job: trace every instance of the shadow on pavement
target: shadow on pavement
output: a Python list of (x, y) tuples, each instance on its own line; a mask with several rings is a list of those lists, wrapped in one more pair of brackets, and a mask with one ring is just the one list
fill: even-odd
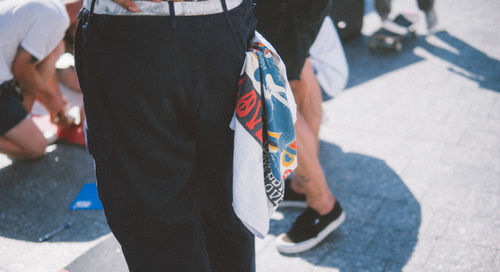
[[(348, 218), (341, 227), (328, 236), (323, 242), (308, 252), (292, 255), (300, 257), (313, 264), (320, 267), (333, 267), (341, 271), (359, 271), (365, 269), (372, 271), (382, 271), (386, 269), (387, 261), (391, 263), (391, 271), (401, 271), (402, 267), (407, 263), (416, 245), (421, 221), (421, 206), (397, 174), (382, 160), (372, 157), (355, 153), (345, 153), (337, 146), (331, 143), (321, 142), (320, 155), (322, 165), (334, 194), (342, 205)], [(295, 209), (280, 209), (284, 216), (283, 220), (272, 220), (270, 234), (277, 235), (286, 232), (301, 210)]]
[(68, 209), (70, 205), (82, 187), (84, 183), (95, 182), (95, 177), (93, 171), (93, 161), (82, 147), (61, 144), (48, 147), (55, 149), (36, 161), (19, 161), (0, 169), (0, 236), (11, 239), (37, 242), (40, 237), (59, 228), (68, 222), (72, 223), (70, 227), (60, 232), (47, 242), (73, 242), (94, 240), (110, 232), (102, 211), (72, 211)]
[(448, 68), (450, 71), (469, 79), (477, 82), (480, 87), (498, 92), (500, 92), (500, 61), (491, 57), (467, 43), (451, 34), (447, 31), (441, 31), (434, 34), (434, 35), (443, 42), (454, 48), (457, 52), (427, 43), (419, 45), (430, 53), (456, 66)]
[(377, 53), (371, 53), (367, 46), (371, 37), (362, 35), (362, 36), (346, 41), (343, 45), (350, 71), (349, 72), (349, 78), (346, 89), (356, 86), (385, 74), (408, 66), (424, 60), (423, 58), (410, 52), (417, 46), (419, 41), (424, 39), (420, 36), (416, 39), (410, 39), (403, 41), (403, 52), (395, 52), (388, 50), (384, 50)]
[(344, 43), (345, 52), (350, 68), (350, 78), (346, 88), (348, 88), (358, 85), (382, 75), (424, 60), (422, 57), (416, 55), (412, 50), (418, 47), (450, 64), (449, 70), (468, 79), (475, 81), (483, 88), (495, 91), (500, 93), (500, 61), (488, 55), (446, 31), (440, 31), (432, 35), (448, 47), (446, 48), (429, 42), (426, 36), (419, 35), (416, 39), (410, 39), (403, 41), (403, 52), (395, 52), (388, 50), (377, 53), (371, 53), (368, 49), (368, 43), (371, 37), (362, 36)]

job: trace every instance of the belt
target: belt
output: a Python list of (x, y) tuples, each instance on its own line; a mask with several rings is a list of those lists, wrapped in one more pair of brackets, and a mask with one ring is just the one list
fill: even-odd
[[(141, 15), (154, 16), (163, 16), (170, 15), (169, 5), (169, 1), (158, 2), (144, 1), (134, 1), (139, 8), (139, 12), (132, 13), (110, 0), (101, 0), (96, 2), (93, 12), (95, 14), (120, 15), (133, 15), (137, 16)], [(222, 13), (223, 9), (219, 0), (202, 0), (200, 1), (172, 1), (175, 9), (175, 16), (187, 16), (206, 15)], [(243, 0), (226, 0), (228, 10), (235, 8), (243, 2)], [(92, 0), (84, 0), (83, 7), (91, 11), (91, 4)]]

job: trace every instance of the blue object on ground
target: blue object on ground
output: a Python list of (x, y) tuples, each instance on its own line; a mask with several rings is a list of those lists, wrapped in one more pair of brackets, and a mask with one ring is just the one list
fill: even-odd
[(103, 208), (98, 196), (96, 183), (86, 183), (81, 190), (69, 208), (71, 210), (102, 210)]

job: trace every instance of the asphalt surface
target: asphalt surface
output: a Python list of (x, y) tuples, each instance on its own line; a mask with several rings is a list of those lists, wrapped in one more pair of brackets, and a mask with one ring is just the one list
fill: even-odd
[[(346, 222), (314, 249), (301, 254), (281, 255), (274, 246), (275, 237), (288, 229), (300, 209), (281, 209), (273, 216), (270, 233), (266, 239), (256, 241), (257, 272), (279, 271), (500, 271), (500, 46), (500, 33), (497, 27), (500, 20), (500, 2), (495, 0), (439, 0), (436, 4), (441, 30), (427, 36), (423, 16), (418, 25), (418, 38), (405, 42), (402, 53), (388, 52), (373, 55), (367, 48), (369, 36), (381, 23), (373, 12), (372, 1), (368, 0), (362, 37), (346, 42), (345, 48), (350, 68), (350, 79), (346, 90), (341, 96), (323, 103), (325, 116), (321, 132), (321, 161), (331, 189), (348, 214)], [(0, 155), (0, 272), (35, 271), (127, 271), (119, 246), (110, 232), (102, 211), (70, 211), (68, 207), (84, 183), (95, 182), (92, 159), (83, 148), (63, 144), (51, 145), (46, 156), (33, 162), (14, 162)], [(393, 11), (418, 10), (415, 1), (394, 0)], [(39, 243), (38, 238), (68, 222), (73, 222), (71, 227), (58, 233), (49, 241)]]

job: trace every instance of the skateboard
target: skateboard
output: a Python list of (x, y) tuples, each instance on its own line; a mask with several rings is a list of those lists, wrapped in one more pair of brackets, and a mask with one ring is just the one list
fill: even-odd
[(400, 52), (403, 48), (403, 40), (410, 38), (416, 38), (416, 33), (415, 24), (418, 19), (418, 14), (405, 13), (397, 16), (392, 20), (388, 20), (384, 21), (382, 27), (373, 34), (370, 40), (369, 45), (369, 49), (373, 52), (377, 50), (383, 49), (387, 49), (396, 51)]

